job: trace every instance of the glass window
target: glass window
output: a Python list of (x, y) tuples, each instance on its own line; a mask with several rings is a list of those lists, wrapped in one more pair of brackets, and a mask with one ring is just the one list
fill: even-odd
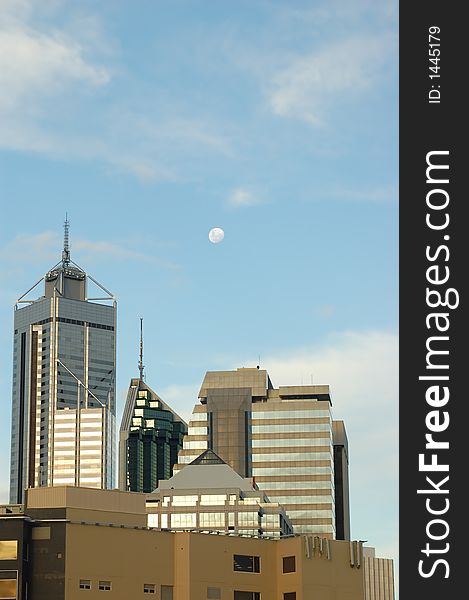
[(234, 571), (245, 572), (260, 573), (260, 557), (256, 556), (245, 555), (241, 555), (235, 554), (233, 557), (233, 565)]
[(84, 589), (88, 590), (91, 589), (91, 580), (80, 579), (79, 586), (80, 589)]
[(296, 592), (288, 592), (283, 594), (283, 600), (296, 600)]
[(260, 425), (252, 425), (252, 433), (270, 433), (293, 432), (304, 432), (302, 433), (321, 431), (321, 432), (330, 431), (331, 427), (331, 423), (317, 423), (287, 424), (282, 424)]
[(215, 528), (225, 528), (225, 513), (203, 513), (203, 512), (199, 514), (199, 523), (200, 527)]
[(196, 506), (196, 504), (198, 500), (198, 496), (196, 495), (187, 495), (183, 496), (173, 496), (172, 501), (172, 505), (175, 506)]
[(189, 426), (188, 429), (188, 435), (207, 435), (207, 427), (203, 427), (195, 426), (196, 427)]
[(234, 600), (261, 600), (261, 597), (260, 592), (238, 591), (236, 589), (234, 592)]
[(296, 563), (295, 556), (285, 556), (287, 557), (283, 557), (283, 573), (291, 573), (296, 571)]
[(171, 516), (171, 528), (190, 528), (192, 529), (196, 527), (196, 513), (172, 513)]
[(161, 587), (161, 600), (173, 600), (173, 586), (169, 586), (163, 585)]
[(221, 598), (221, 588), (209, 587), (207, 589), (207, 600), (220, 600)]
[(7, 600), (16, 600), (17, 579), (0, 579), (0, 598)]
[(203, 413), (192, 413), (190, 420), (190, 422), (193, 421), (206, 421), (207, 419), (207, 413), (205, 412), (201, 412)]
[(4, 540), (0, 542), (0, 560), (17, 560), (17, 547), (18, 543), (17, 540)]
[(164, 529), (168, 528), (168, 514), (161, 514), (161, 528)]
[(224, 505), (226, 500), (226, 495), (206, 495), (202, 494), (201, 496), (200, 503), (202, 505)]
[(99, 581), (98, 588), (99, 590), (104, 591), (111, 591), (111, 582), (109, 581)]
[(260, 411), (254, 410), (252, 414), (253, 421), (264, 419), (302, 419), (309, 418), (330, 417), (331, 415), (330, 410), (318, 409), (304, 409), (300, 410), (290, 410), (268, 411)]
[(143, 588), (143, 592), (146, 593), (151, 594), (155, 594), (155, 584), (150, 584), (146, 583), (148, 584), (144, 584)]
[(157, 528), (158, 526), (158, 514), (156, 513), (149, 513), (147, 519), (147, 523), (148, 527)]

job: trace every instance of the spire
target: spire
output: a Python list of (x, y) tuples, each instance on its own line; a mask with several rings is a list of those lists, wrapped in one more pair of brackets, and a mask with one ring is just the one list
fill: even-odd
[(69, 230), (70, 224), (67, 213), (66, 214), (64, 225), (64, 245), (62, 253), (62, 262), (63, 266), (68, 266), (70, 259), (69, 235)]
[(138, 366), (140, 374), (140, 381), (143, 381), (144, 377), (143, 353), (143, 318), (140, 318), (140, 350), (139, 361)]

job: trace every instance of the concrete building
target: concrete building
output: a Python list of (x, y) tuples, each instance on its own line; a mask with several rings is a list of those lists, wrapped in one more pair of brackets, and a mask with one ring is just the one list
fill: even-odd
[[(117, 304), (113, 295), (70, 259), (68, 221), (66, 221), (62, 259), (16, 302), (14, 317), (14, 338), (11, 448), (10, 498), (11, 503), (22, 503), (25, 488), (67, 484), (101, 488), (114, 487), (115, 473), (115, 426), (116, 320)], [(43, 294), (40, 298), (29, 299), (38, 285), (43, 282), (44, 288)], [(98, 297), (88, 291), (90, 281), (97, 291)]]
[(126, 492), (68, 487), (31, 489), (27, 491), (25, 507), (0, 507), (0, 595), (9, 600), (101, 600), (105, 592), (114, 600), (143, 599), (150, 594), (159, 600), (309, 600), (313, 598), (363, 600), (364, 590), (361, 543), (331, 540), (307, 535), (273, 539), (185, 532), (155, 531), (146, 526), (145, 495)]
[(158, 485), (160, 481), (171, 478), (173, 468), (183, 444), (183, 439), (187, 432), (187, 424), (140, 378), (131, 380), (121, 423), (119, 442), (119, 489), (128, 491), (143, 492), (152, 492)]
[(283, 505), (292, 522), (295, 533), (309, 533), (332, 538), (350, 538), (348, 483), (348, 447), (343, 422), (333, 423), (329, 385), (282, 386), (274, 389), (267, 371), (257, 368), (240, 368), (235, 371), (206, 372), (199, 394), (200, 404), (195, 406), (189, 423), (189, 427), (174, 473), (178, 472), (209, 447), (243, 477), (253, 477), (258, 488), (264, 492), (271, 501)]
[(292, 535), (293, 529), (284, 509), (279, 504), (269, 502), (265, 494), (254, 487), (252, 478), (243, 478), (211, 450), (206, 451), (167, 481), (160, 481), (160, 487), (147, 496), (148, 526), (158, 529), (166, 529), (232, 533), (256, 536), (279, 537)]
[(394, 571), (392, 559), (381, 558), (375, 557), (375, 548), (363, 547), (364, 565), (364, 570), (365, 600), (394, 600), (395, 596), (394, 583)]

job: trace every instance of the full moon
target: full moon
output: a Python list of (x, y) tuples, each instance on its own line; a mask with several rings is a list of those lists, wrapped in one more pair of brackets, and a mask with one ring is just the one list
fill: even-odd
[(210, 242), (215, 243), (215, 244), (221, 242), (224, 238), (224, 233), (223, 229), (217, 227), (210, 229), (208, 236)]

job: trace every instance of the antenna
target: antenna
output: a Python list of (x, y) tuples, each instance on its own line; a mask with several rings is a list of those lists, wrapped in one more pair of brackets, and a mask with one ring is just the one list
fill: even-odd
[(143, 381), (144, 377), (143, 353), (143, 318), (140, 318), (140, 350), (139, 361), (138, 366), (140, 374), (140, 381)]
[(66, 213), (64, 224), (64, 245), (62, 253), (62, 260), (63, 266), (67, 266), (69, 264), (70, 260), (69, 234), (70, 223), (68, 219), (68, 214)]

